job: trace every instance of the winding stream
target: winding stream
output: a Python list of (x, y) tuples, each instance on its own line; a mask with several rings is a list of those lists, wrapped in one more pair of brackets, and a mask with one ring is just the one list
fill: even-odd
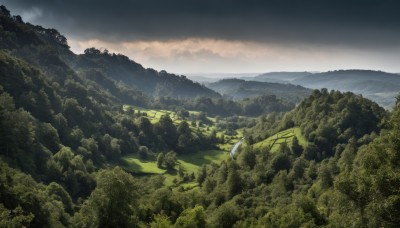
[(230, 154), (233, 160), (233, 157), (239, 147), (243, 142), (244, 138), (241, 139), (241, 140), (234, 144), (233, 148), (231, 149)]

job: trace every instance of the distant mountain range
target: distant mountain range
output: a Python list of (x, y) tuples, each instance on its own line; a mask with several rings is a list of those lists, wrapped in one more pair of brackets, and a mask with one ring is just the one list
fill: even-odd
[(186, 74), (185, 74), (188, 78), (196, 82), (203, 83), (211, 83), (216, 82), (222, 79), (235, 78), (251, 78), (256, 76), (260, 74), (261, 73), (188, 73)]
[[(23, 22), (20, 17), (12, 17), (8, 15), (0, 19), (0, 50), (9, 53), (39, 69), (57, 83), (63, 86), (65, 81), (69, 79), (85, 85), (82, 80), (88, 80), (95, 85), (127, 103), (133, 95), (139, 97), (143, 95), (157, 97), (167, 97), (188, 99), (202, 96), (211, 97), (222, 97), (217, 92), (224, 94), (235, 99), (266, 94), (273, 94), (286, 99), (298, 99), (304, 97), (307, 93), (304, 88), (296, 87), (290, 87), (284, 84), (298, 85), (312, 89), (326, 88), (357, 93), (375, 101), (386, 108), (394, 107), (395, 97), (400, 93), (400, 75), (378, 71), (360, 70), (343, 70), (320, 73), (312, 72), (274, 72), (262, 74), (248, 73), (228, 74), (224, 73), (220, 74), (193, 74), (186, 76), (173, 74), (144, 67), (125, 56), (118, 54), (113, 54), (93, 48), (87, 49), (83, 55), (76, 55), (70, 50), (66, 38), (55, 29), (48, 29)], [(234, 78), (241, 78), (241, 81), (232, 80), (216, 82), (216, 78)], [(266, 83), (280, 83), (283, 85), (269, 84), (249, 83), (245, 81), (254, 81)], [(207, 87), (199, 83), (216, 83)], [(127, 89), (131, 95), (126, 94)]]
[(241, 79), (252, 81), (269, 82), (282, 83), (286, 84), (298, 78), (304, 77), (307, 76), (311, 75), (314, 73), (306, 72), (268, 72), (270, 73), (266, 73), (258, 75), (254, 77), (242, 77)]
[(289, 83), (295, 85), (299, 85), (313, 89), (319, 89), (324, 88), (342, 91), (349, 91), (357, 94), (361, 94), (367, 98), (375, 101), (379, 104), (386, 108), (390, 108), (394, 106), (395, 102), (395, 98), (400, 92), (400, 75), (380, 71), (362, 70), (339, 70), (337, 71), (332, 71), (320, 73), (300, 72), (276, 72), (263, 74), (253, 77), (247, 77), (243, 79), (250, 81), (269, 82)]
[(306, 97), (310, 95), (312, 91), (308, 89), (301, 86), (288, 84), (266, 82), (252, 81), (246, 81), (242, 79), (223, 79), (217, 82), (211, 83), (205, 85), (209, 88), (218, 92), (223, 95), (237, 100), (249, 97), (254, 97), (264, 95), (275, 95), (279, 98), (295, 103), (302, 101)]

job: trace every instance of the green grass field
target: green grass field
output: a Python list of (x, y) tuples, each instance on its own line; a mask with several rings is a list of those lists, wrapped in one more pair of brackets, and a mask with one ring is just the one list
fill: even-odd
[[(189, 164), (190, 164), (189, 168), (187, 171), (193, 172), (197, 172), (198, 168), (202, 165), (205, 164), (218, 163), (229, 158), (229, 154), (227, 152), (219, 150), (208, 150), (206, 151), (202, 151), (192, 154), (186, 155), (182, 155), (178, 156), (178, 161), (182, 162), (184, 165)], [(192, 169), (192, 168), (196, 168), (197, 169)]]
[[(141, 107), (126, 105), (124, 105), (123, 108), (125, 111), (129, 109), (127, 108), (131, 108), (136, 112), (146, 113), (147, 117), (151, 122), (153, 124), (158, 122), (162, 116), (168, 114), (170, 117), (174, 122), (174, 124), (178, 125), (182, 120), (178, 118), (177, 117), (176, 112), (167, 110), (162, 110), (146, 109)], [(192, 115), (197, 115), (201, 112), (195, 111), (189, 111), (189, 114)], [(215, 118), (207, 117), (211, 122), (215, 123)]]
[[(216, 145), (218, 149), (214, 150), (200, 151), (196, 153), (185, 155), (181, 155), (177, 156), (176, 172), (167, 172), (166, 170), (158, 168), (155, 161), (139, 159), (138, 154), (128, 155), (123, 157), (122, 166), (131, 172), (141, 175), (163, 175), (165, 178), (165, 185), (169, 186), (173, 185), (173, 179), (179, 179), (177, 172), (179, 165), (181, 165), (189, 175), (193, 172), (196, 176), (200, 167), (204, 164), (218, 163), (229, 158), (229, 152), (235, 143), (243, 137), (243, 132), (240, 130), (236, 130), (236, 135), (232, 136), (224, 135), (224, 143), (218, 144)], [(177, 126), (182, 120), (177, 117), (175, 112), (166, 110), (158, 110), (146, 109), (138, 107), (125, 105), (123, 110), (127, 110), (130, 106), (135, 112), (145, 113), (153, 125), (158, 122), (162, 116), (168, 114)], [(212, 130), (217, 130), (215, 126), (216, 119), (214, 118), (206, 117), (212, 122), (209, 125), (205, 124), (200, 127), (190, 127), (193, 133), (199, 131), (206, 136), (210, 135)], [(190, 189), (196, 186), (197, 184), (193, 182), (181, 184), (180, 186)], [(217, 137), (221, 137), (224, 132), (217, 131)], [(200, 112), (194, 111), (189, 111), (190, 114), (196, 115)]]
[(281, 144), (285, 142), (290, 146), (292, 145), (293, 137), (296, 136), (298, 140), (300, 145), (304, 147), (308, 145), (308, 142), (301, 133), (301, 131), (299, 127), (294, 127), (296, 128), (291, 128), (280, 132), (276, 134), (269, 137), (268, 138), (253, 145), (253, 148), (258, 149), (268, 147), (269, 149), (270, 147), (272, 152), (278, 151), (279, 148)]
[[(153, 124), (157, 123), (163, 115), (168, 114), (174, 122), (175, 125), (178, 125), (182, 120), (177, 117), (175, 112), (166, 110), (159, 110), (147, 109), (139, 107), (133, 106), (125, 105), (123, 110), (127, 110), (130, 107), (136, 112), (146, 113), (147, 117), (151, 122)], [(236, 131), (236, 135), (232, 136), (225, 135), (224, 139), (224, 143), (216, 145), (221, 151), (230, 151), (233, 145), (243, 137), (243, 133), (241, 129)], [(216, 119), (211, 117), (207, 117), (211, 122), (213, 124), (205, 124), (200, 127), (194, 127), (190, 125), (191, 130), (194, 132), (200, 131), (203, 135), (207, 136), (211, 134), (212, 130), (216, 130), (217, 132), (217, 137), (221, 137), (222, 132), (217, 130), (215, 125)], [(197, 111), (188, 111), (192, 115), (196, 115), (200, 113)]]
[(123, 157), (123, 162), (122, 166), (128, 170), (134, 173), (158, 174), (164, 174), (165, 170), (158, 168), (156, 162), (154, 161), (140, 160), (137, 154), (132, 154)]
[[(190, 174), (193, 173), (196, 175), (200, 167), (204, 164), (218, 163), (229, 158), (229, 153), (224, 151), (216, 150), (210, 150), (206, 151), (200, 151), (196, 153), (187, 155), (177, 155), (177, 164), (175, 168), (177, 171), (180, 164), (184, 168), (186, 173)], [(121, 165), (126, 169), (134, 173), (141, 175), (158, 175), (163, 174), (166, 178), (165, 183), (167, 186), (173, 184), (173, 179), (178, 178), (178, 174), (175, 172), (169, 173), (165, 170), (157, 167), (156, 161), (143, 160), (139, 159), (137, 155), (133, 154), (134, 155), (128, 155), (123, 157), (123, 161)]]

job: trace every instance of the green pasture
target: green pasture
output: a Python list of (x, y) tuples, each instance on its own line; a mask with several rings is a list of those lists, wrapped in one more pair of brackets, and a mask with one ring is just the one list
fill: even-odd
[(298, 140), (300, 145), (304, 147), (308, 145), (308, 141), (305, 138), (301, 133), (301, 131), (299, 127), (294, 127), (296, 128), (291, 128), (277, 133), (277, 134), (271, 136), (264, 140), (257, 143), (253, 145), (253, 148), (258, 149), (267, 147), (272, 149), (270, 150), (273, 151), (278, 151), (279, 148), (281, 144), (286, 142), (290, 147), (292, 145), (293, 137), (296, 136)]
[[(243, 136), (242, 130), (237, 130), (235, 136), (224, 135), (224, 142), (216, 145), (217, 149), (213, 150), (201, 151), (195, 153), (184, 155), (177, 155), (177, 164), (174, 171), (167, 172), (166, 170), (157, 167), (156, 161), (152, 160), (144, 160), (139, 158), (137, 154), (128, 155), (123, 157), (121, 166), (133, 173), (140, 175), (163, 175), (165, 178), (165, 185), (169, 186), (173, 185), (173, 179), (179, 179), (178, 170), (179, 166), (183, 167), (185, 171), (189, 175), (193, 173), (197, 176), (197, 173), (200, 167), (204, 164), (218, 163), (229, 158), (229, 152), (235, 143), (240, 140)], [(162, 116), (168, 114), (177, 126), (182, 120), (177, 117), (175, 112), (166, 110), (155, 110), (132, 106), (125, 105), (123, 110), (127, 110), (130, 107), (136, 112), (146, 113), (146, 115), (153, 124), (158, 122)], [(220, 138), (223, 133), (222, 131), (217, 131), (215, 125), (216, 119), (214, 118), (206, 117), (211, 121), (211, 125), (205, 124), (200, 127), (196, 126), (196, 127), (191, 126), (191, 121), (188, 122), (193, 133), (197, 133), (199, 130), (201, 134), (206, 136), (210, 135), (212, 130), (216, 130), (217, 137)], [(186, 189), (191, 189), (198, 184), (194, 182), (180, 184)], [(194, 111), (189, 111), (190, 114), (196, 115), (200, 112)]]
[(122, 166), (129, 171), (137, 174), (146, 175), (158, 175), (163, 174), (166, 178), (165, 183), (168, 187), (173, 184), (173, 179), (178, 177), (177, 171), (180, 165), (184, 168), (185, 172), (189, 174), (194, 173), (196, 176), (200, 167), (204, 164), (218, 163), (229, 158), (229, 153), (225, 151), (215, 150), (208, 150), (206, 151), (200, 151), (194, 154), (182, 155), (177, 155), (177, 164), (174, 172), (168, 172), (165, 170), (157, 167), (156, 161), (150, 160), (145, 160), (139, 159), (137, 154), (128, 155), (123, 157)]

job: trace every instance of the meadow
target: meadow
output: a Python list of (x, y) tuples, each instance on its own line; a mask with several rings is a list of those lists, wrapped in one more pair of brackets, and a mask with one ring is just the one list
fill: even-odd
[[(200, 126), (194, 126), (190, 125), (192, 132), (196, 131), (206, 136), (210, 134), (214, 129), (218, 138), (221, 138), (224, 134), (224, 142), (216, 144), (216, 148), (212, 150), (205, 150), (183, 155), (177, 155), (177, 163), (174, 171), (166, 171), (168, 170), (158, 168), (155, 158), (146, 159), (142, 159), (136, 154), (130, 154), (123, 157), (120, 165), (132, 173), (139, 176), (154, 175), (162, 175), (166, 178), (164, 184), (167, 186), (171, 186), (175, 184), (173, 179), (179, 179), (177, 171), (181, 165), (185, 173), (196, 176), (200, 167), (204, 164), (219, 163), (225, 160), (230, 159), (229, 152), (235, 143), (243, 137), (243, 133), (241, 129), (237, 130), (235, 135), (226, 135), (223, 130), (218, 130), (215, 125), (216, 123), (216, 118), (207, 117), (209, 124), (203, 124)], [(152, 124), (156, 124), (163, 115), (169, 115), (175, 125), (178, 125), (183, 119), (179, 117), (176, 112), (167, 110), (146, 109), (132, 106), (123, 106), (126, 111), (130, 107), (137, 113), (141, 113), (150, 120)], [(190, 182), (179, 185), (185, 188), (193, 188), (198, 184), (194, 182)], [(197, 115), (200, 113), (196, 111), (189, 111), (189, 115)], [(188, 121), (189, 125), (192, 122)]]
[(291, 146), (293, 141), (294, 136), (296, 136), (299, 142), (299, 144), (305, 147), (308, 145), (308, 142), (301, 133), (301, 131), (299, 127), (294, 127), (277, 133), (253, 145), (253, 148), (258, 149), (268, 147), (273, 152), (274, 152), (278, 151), (281, 144), (286, 142), (288, 146)]

